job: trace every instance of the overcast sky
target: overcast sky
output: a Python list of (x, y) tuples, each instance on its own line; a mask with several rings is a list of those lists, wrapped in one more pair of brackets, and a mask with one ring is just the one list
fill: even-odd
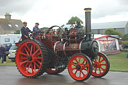
[(0, 0), (0, 18), (4, 18), (5, 13), (7, 12), (11, 14), (13, 19), (21, 19), (22, 21), (26, 21), (28, 22), (28, 26), (31, 30), (34, 25), (35, 22), (39, 22), (40, 23), (40, 27), (44, 27), (48, 26), (57, 25), (61, 26), (62, 24), (66, 24), (68, 21), (72, 16), (76, 16), (80, 18), (80, 19), (84, 21), (84, 11), (83, 9), (87, 7), (91, 7), (92, 9), (92, 23), (108, 22), (119, 21), (128, 21), (128, 0)]

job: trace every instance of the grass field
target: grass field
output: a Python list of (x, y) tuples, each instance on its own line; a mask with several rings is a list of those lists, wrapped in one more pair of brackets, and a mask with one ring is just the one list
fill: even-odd
[[(113, 71), (127, 71), (128, 73), (128, 58), (126, 58), (126, 52), (121, 52), (120, 54), (110, 55), (108, 55), (108, 58), (110, 62), (110, 70)], [(15, 62), (11, 62), (11, 60), (7, 58), (6, 64), (2, 64), (1, 62), (1, 58), (0, 61), (0, 65), (5, 66), (16, 66)]]
[(112, 55), (108, 55), (108, 58), (110, 62), (110, 70), (113, 71), (128, 71), (128, 58), (126, 58), (126, 52), (121, 52), (120, 54)]
[(12, 62), (10, 58), (9, 60), (7, 56), (6, 59), (6, 63), (4, 64), (2, 64), (2, 59), (0, 59), (0, 66), (16, 66), (15, 62)]

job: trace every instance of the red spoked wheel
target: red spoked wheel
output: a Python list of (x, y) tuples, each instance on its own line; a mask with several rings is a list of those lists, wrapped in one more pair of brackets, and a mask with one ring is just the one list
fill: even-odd
[(47, 68), (46, 73), (56, 75), (59, 73), (63, 72), (65, 69), (66, 68)]
[(99, 78), (104, 76), (108, 73), (110, 66), (109, 60), (108, 59), (105, 54), (104, 54), (100, 52), (99, 51), (97, 58), (94, 59), (92, 63), (93, 63), (93, 65), (92, 76), (97, 77)]
[(27, 41), (23, 41), (19, 46), (16, 53), (16, 64), (19, 71), (22, 75), (30, 78), (34, 78), (43, 74), (43, 73), (46, 69), (47, 55), (47, 50), (43, 44), (36, 40), (25, 40)]
[(82, 81), (86, 80), (91, 76), (92, 70), (92, 64), (89, 58), (85, 55), (81, 53), (80, 53), (73, 55), (69, 61), (68, 66), (68, 71), (71, 77), (74, 79), (78, 81)]

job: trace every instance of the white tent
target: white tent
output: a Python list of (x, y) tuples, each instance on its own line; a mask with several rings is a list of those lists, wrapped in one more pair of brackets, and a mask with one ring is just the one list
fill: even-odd
[(120, 53), (119, 43), (118, 39), (119, 41), (119, 38), (111, 36), (112, 35), (103, 35), (97, 34), (99, 35), (94, 35), (94, 38), (97, 42), (99, 46), (99, 51), (105, 53), (103, 54), (108, 54), (106, 55), (111, 54), (115, 54)]

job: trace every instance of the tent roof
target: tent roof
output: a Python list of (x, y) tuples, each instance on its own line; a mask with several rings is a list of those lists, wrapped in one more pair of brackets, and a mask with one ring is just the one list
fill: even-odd
[(109, 35), (105, 35), (97, 34), (98, 35), (94, 35), (94, 38), (95, 40), (107, 37), (112, 37), (113, 38), (120, 39), (117, 37)]

